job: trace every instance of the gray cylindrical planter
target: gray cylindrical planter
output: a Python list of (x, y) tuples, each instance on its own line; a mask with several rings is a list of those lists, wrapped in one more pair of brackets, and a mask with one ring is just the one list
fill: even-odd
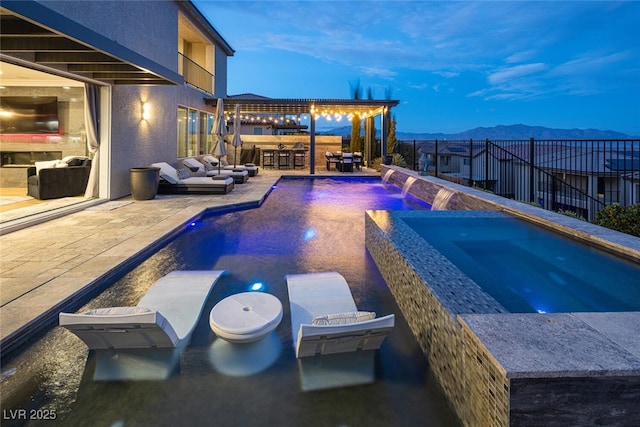
[(160, 168), (154, 167), (139, 167), (130, 169), (130, 181), (132, 196), (134, 200), (149, 200), (154, 198), (157, 194), (159, 183), (159, 174)]

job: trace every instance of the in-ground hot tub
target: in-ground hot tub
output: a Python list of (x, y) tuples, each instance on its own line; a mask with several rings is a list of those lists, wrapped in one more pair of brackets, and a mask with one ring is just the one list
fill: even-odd
[[(368, 211), (366, 215), (366, 245), (418, 340), (452, 405), (465, 425), (546, 425), (634, 425), (640, 417), (640, 407), (636, 404), (640, 398), (640, 311), (609, 311), (593, 312), (586, 308), (581, 312), (559, 310), (555, 313), (543, 314), (536, 304), (526, 313), (511, 313), (433, 245), (421, 237), (415, 228), (420, 218), (441, 215), (461, 218), (479, 215), (504, 217), (502, 213), (465, 211), (433, 212), (412, 212)], [(638, 268), (637, 248), (629, 249), (630, 259), (620, 260), (625, 267)], [(637, 304), (635, 293), (640, 285), (634, 286), (632, 274), (631, 295), (621, 297), (623, 303)], [(558, 287), (567, 278), (553, 270), (549, 275)], [(413, 187), (426, 188), (434, 182), (432, 178)], [(610, 282), (615, 281), (615, 268), (608, 276)], [(455, 192), (465, 191), (456, 186)], [(501, 209), (495, 202), (492, 208)], [(458, 194), (460, 200), (467, 196)]]
[(499, 211), (432, 211), (423, 215), (406, 217), (402, 219), (411, 229), (450, 261), (511, 313), (602, 312), (640, 311), (640, 265), (575, 240), (524, 220)]

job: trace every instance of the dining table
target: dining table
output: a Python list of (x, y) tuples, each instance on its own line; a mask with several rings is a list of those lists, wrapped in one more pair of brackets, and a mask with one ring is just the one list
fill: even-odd
[[(335, 169), (341, 171), (342, 171), (343, 159), (343, 152), (339, 151), (334, 152), (328, 152), (325, 154), (327, 166), (327, 170), (330, 171), (331, 169), (330, 167), (332, 163), (335, 164)], [(358, 155), (354, 154), (353, 159), (353, 165), (356, 169), (361, 170), (362, 160), (362, 155)]]

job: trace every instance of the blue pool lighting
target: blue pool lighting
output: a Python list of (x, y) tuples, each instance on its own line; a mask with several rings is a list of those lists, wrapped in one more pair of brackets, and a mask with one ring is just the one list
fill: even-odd
[(303, 238), (304, 241), (308, 241), (311, 240), (317, 236), (317, 230), (314, 228), (309, 228), (304, 231)]
[(264, 284), (261, 282), (255, 282), (250, 286), (250, 290), (253, 291), (260, 291), (264, 289)]

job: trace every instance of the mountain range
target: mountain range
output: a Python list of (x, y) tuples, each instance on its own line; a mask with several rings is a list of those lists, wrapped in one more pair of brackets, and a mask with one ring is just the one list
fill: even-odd
[[(500, 125), (492, 127), (479, 127), (459, 133), (450, 134), (440, 133), (420, 133), (396, 132), (396, 138), (399, 140), (424, 140), (443, 139), (456, 140), (479, 139), (502, 140), (525, 140), (530, 138), (539, 139), (627, 139), (632, 137), (623, 133), (615, 131), (594, 129), (560, 129), (548, 128), (540, 126), (530, 126), (522, 124), (514, 125)], [(345, 136), (351, 136), (351, 126), (346, 126), (324, 131), (318, 133)]]

